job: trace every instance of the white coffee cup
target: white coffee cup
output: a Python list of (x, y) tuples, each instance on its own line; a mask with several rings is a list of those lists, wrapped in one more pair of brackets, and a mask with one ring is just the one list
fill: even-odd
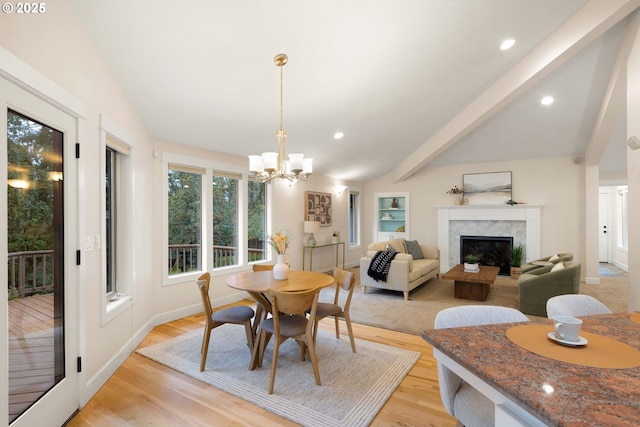
[(558, 315), (553, 318), (555, 325), (554, 325), (556, 336), (560, 339), (567, 341), (575, 342), (579, 341), (580, 337), (580, 333), (582, 325), (582, 320), (570, 316)]

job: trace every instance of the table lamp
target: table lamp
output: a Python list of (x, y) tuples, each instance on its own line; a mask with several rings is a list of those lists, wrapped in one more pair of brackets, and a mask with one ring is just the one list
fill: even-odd
[(316, 241), (314, 235), (314, 233), (319, 231), (320, 226), (320, 222), (318, 221), (304, 221), (304, 232), (306, 233), (310, 233), (310, 235), (307, 241), (307, 246), (308, 246), (312, 247), (316, 245)]

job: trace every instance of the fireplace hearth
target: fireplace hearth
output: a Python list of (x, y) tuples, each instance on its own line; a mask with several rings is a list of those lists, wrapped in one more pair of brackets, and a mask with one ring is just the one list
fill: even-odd
[(513, 245), (513, 237), (481, 236), (460, 236), (460, 262), (463, 262), (465, 255), (472, 254), (480, 257), (480, 265), (495, 266), (500, 268), (499, 275), (510, 275), (510, 262), (511, 252)]

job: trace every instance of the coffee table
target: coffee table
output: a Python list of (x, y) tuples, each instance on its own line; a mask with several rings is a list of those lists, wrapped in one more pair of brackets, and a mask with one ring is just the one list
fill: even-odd
[(500, 270), (500, 267), (488, 266), (479, 266), (479, 272), (475, 273), (465, 273), (463, 264), (458, 264), (442, 276), (443, 279), (454, 281), (454, 294), (455, 298), (475, 300), (478, 301), (486, 301), (490, 291), (490, 286), (495, 280)]

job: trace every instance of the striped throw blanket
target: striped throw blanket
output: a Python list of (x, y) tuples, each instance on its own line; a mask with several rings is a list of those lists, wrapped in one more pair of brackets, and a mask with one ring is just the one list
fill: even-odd
[(397, 252), (385, 251), (379, 251), (374, 254), (369, 267), (367, 273), (370, 277), (377, 281), (381, 281), (386, 282), (388, 275), (391, 262), (395, 256), (396, 256)]

